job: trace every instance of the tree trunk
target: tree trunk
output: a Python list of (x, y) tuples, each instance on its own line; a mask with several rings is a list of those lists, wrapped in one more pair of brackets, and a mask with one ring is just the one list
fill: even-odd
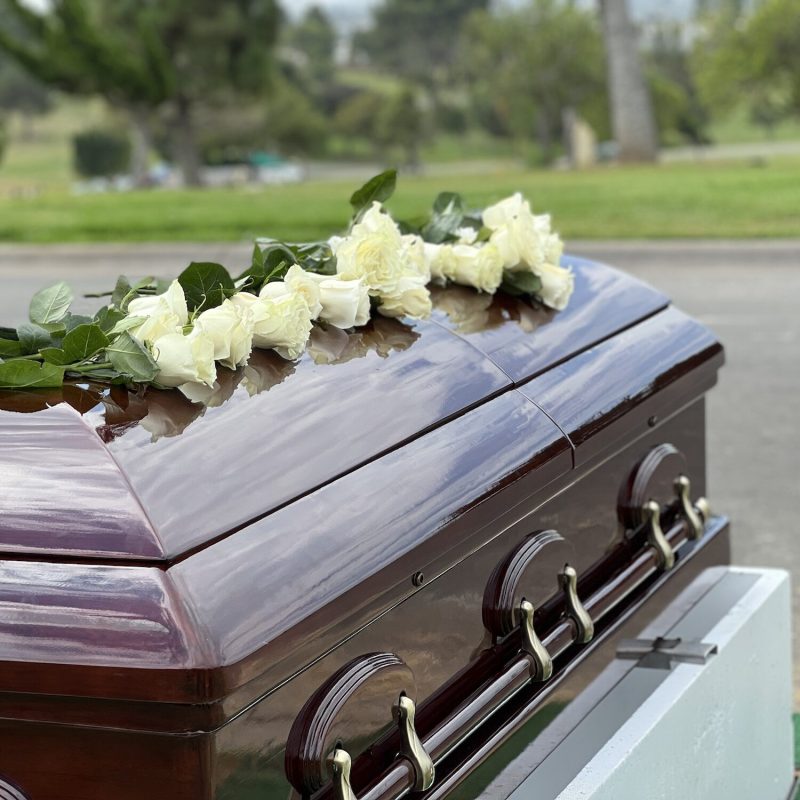
[(176, 157), (182, 172), (185, 185), (189, 187), (197, 187), (202, 185), (202, 180), (200, 166), (200, 158), (196, 139), (191, 105), (189, 101), (184, 98), (179, 98), (177, 102), (175, 146), (176, 150)]
[(612, 122), (614, 136), (619, 148), (619, 158), (623, 161), (655, 161), (658, 154), (657, 132), (651, 98), (645, 79), (637, 42), (637, 36), (628, 14), (627, 0), (600, 0), (608, 67), (608, 78), (611, 102)]
[(129, 109), (129, 115), (131, 123), (132, 153), (131, 169), (134, 182), (137, 187), (145, 187), (149, 185), (149, 161), (152, 143), (148, 113), (143, 109)]

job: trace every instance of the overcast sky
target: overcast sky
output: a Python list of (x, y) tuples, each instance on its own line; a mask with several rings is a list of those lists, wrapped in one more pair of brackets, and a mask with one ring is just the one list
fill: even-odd
[[(284, 0), (283, 4), (292, 16), (300, 15), (306, 8), (315, 5), (321, 6), (345, 28), (360, 24), (369, 17), (369, 9), (381, 0)], [(629, 0), (632, 14), (640, 19), (656, 15), (660, 17), (684, 19), (692, 14), (695, 0), (671, 0), (667, 2), (660, 0)], [(513, 5), (517, 5), (525, 0), (504, 0)], [(591, 0), (584, 0), (587, 4), (591, 4)]]
[[(346, 31), (362, 25), (369, 20), (369, 9), (381, 0), (282, 0), (282, 4), (291, 16), (299, 16), (309, 7), (315, 5), (321, 6), (331, 15), (338, 27)], [(684, 19), (691, 15), (696, 0), (670, 0), (666, 3), (661, 0), (629, 0), (631, 11), (634, 16), (640, 19), (656, 16), (664, 18)], [(24, 0), (29, 6), (41, 8), (47, 6), (48, 0)], [(513, 5), (518, 5), (525, 0), (500, 0)], [(583, 0), (584, 3), (591, 4), (592, 0)]]

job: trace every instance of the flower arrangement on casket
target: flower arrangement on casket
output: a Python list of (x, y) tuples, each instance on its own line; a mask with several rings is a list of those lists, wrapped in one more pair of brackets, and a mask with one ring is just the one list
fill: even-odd
[(375, 177), (350, 197), (354, 215), (347, 234), (320, 242), (296, 244), (267, 239), (256, 242), (251, 266), (235, 279), (219, 264), (193, 263), (171, 284), (151, 277), (132, 284), (121, 276), (112, 292), (94, 296), (111, 298), (93, 317), (70, 313), (73, 293), (63, 281), (36, 294), (30, 303), (30, 322), (15, 329), (0, 328), (0, 388), (46, 388), (60, 386), (66, 378), (180, 389), (190, 399), (200, 397), (216, 384), (218, 365), (233, 370), (247, 363), (253, 348), (272, 349), (285, 359), (297, 359), (304, 351), (314, 324), (349, 329), (367, 325), (372, 314), (422, 319), (431, 313), (430, 283), (459, 283), (491, 295), (499, 290), (532, 297), (553, 310), (565, 308), (573, 290), (572, 271), (560, 266), (563, 244), (547, 215), (533, 215), (529, 202), (518, 193), (479, 212), (468, 212), (458, 194), (440, 193), (427, 220), (419, 225), (395, 221), (382, 205), (394, 192), (397, 171), (391, 170)]

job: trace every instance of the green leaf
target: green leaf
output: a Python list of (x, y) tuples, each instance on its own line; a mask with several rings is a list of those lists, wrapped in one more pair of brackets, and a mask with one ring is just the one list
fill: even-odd
[(68, 313), (63, 321), (65, 333), (68, 333), (81, 325), (93, 324), (94, 321), (92, 317)]
[(105, 333), (109, 333), (121, 321), (126, 318), (125, 314), (117, 309), (107, 306), (102, 308), (95, 314), (94, 321)]
[(262, 286), (269, 282), (282, 279), (290, 267), (297, 262), (296, 255), (289, 246), (277, 241), (270, 241), (262, 245), (257, 243), (256, 248), (259, 252), (258, 257), (254, 251), (252, 265), (237, 280), (246, 279), (243, 289), (257, 294)]
[(111, 295), (111, 300), (112, 304), (122, 311), (124, 311), (123, 304), (127, 296), (131, 293), (132, 289), (131, 285), (127, 277), (123, 275), (120, 275), (117, 280), (115, 287)]
[(118, 372), (138, 382), (150, 382), (155, 378), (158, 372), (157, 364), (150, 353), (136, 339), (126, 332), (119, 336), (107, 346), (106, 351), (107, 358)]
[(457, 229), (461, 226), (464, 219), (463, 201), (460, 195), (450, 192), (446, 192), (439, 194), (434, 203), (433, 213), (429, 222), (423, 229), (423, 238), (427, 241), (434, 243), (441, 243), (454, 236)]
[(62, 348), (69, 359), (69, 363), (77, 363), (87, 360), (109, 345), (109, 339), (99, 326), (95, 324), (81, 324), (66, 335), (62, 343)]
[(45, 347), (40, 350), (40, 352), (45, 362), (58, 366), (66, 366), (73, 363), (69, 358), (63, 349), (56, 347)]
[(258, 269), (263, 270), (264, 266), (264, 252), (258, 242), (255, 242), (251, 260), (251, 269)]
[(147, 319), (146, 317), (132, 316), (126, 316), (121, 319), (112, 327), (110, 331), (104, 331), (113, 337), (114, 336), (123, 333), (139, 326), (144, 323)]
[(94, 379), (106, 382), (121, 383), (127, 382), (128, 378), (115, 370), (103, 367), (99, 367), (96, 369), (82, 371), (82, 375), (87, 379)]
[(542, 287), (542, 282), (540, 278), (531, 272), (525, 271), (505, 271), (501, 288), (508, 293), (516, 296), (525, 295), (535, 295)]
[(29, 309), (30, 322), (42, 325), (58, 322), (63, 319), (67, 312), (73, 299), (73, 292), (65, 282), (60, 282), (38, 292), (32, 298)]
[(227, 270), (220, 264), (205, 262), (192, 262), (187, 269), (182, 272), (178, 280), (184, 291), (189, 310), (198, 312), (221, 305), (226, 298), (232, 296), (236, 290), (233, 280)]
[(52, 345), (52, 337), (50, 333), (40, 326), (26, 322), (17, 329), (17, 334), (22, 350), (23, 355), (35, 354), (43, 347)]
[(354, 217), (357, 218), (376, 201), (384, 203), (392, 196), (396, 188), (397, 174), (397, 169), (390, 169), (372, 178), (351, 196), (350, 201), (354, 213)]
[(22, 346), (19, 341), (0, 338), (0, 357), (10, 358), (21, 356), (22, 354)]
[(59, 387), (63, 384), (64, 370), (51, 364), (40, 364), (27, 360), (12, 361), (0, 363), (0, 388), (50, 388)]
[(16, 329), (7, 327), (0, 327), (0, 339), (13, 340), (18, 340)]

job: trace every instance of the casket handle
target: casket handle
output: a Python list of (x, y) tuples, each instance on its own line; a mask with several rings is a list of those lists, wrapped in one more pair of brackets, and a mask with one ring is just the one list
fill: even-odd
[(650, 500), (642, 508), (648, 544), (652, 547), (656, 555), (659, 567), (662, 571), (668, 571), (673, 568), (675, 561), (674, 551), (663, 531), (660, 524), (661, 508), (657, 502)]
[(352, 763), (351, 757), (347, 751), (337, 746), (328, 758), (328, 765), (332, 775), (332, 780), (334, 789), (334, 793), (336, 800), (357, 800), (350, 783), (350, 778)]
[(691, 499), (691, 481), (686, 475), (681, 474), (674, 480), (674, 487), (678, 502), (678, 514), (685, 519), (689, 527), (688, 538), (692, 540), (698, 540), (702, 537), (706, 523), (711, 515), (709, 504), (705, 497), (700, 497), (694, 504)]
[(582, 644), (588, 644), (594, 637), (594, 623), (590, 615), (579, 598), (577, 587), (577, 573), (575, 569), (567, 564), (559, 575), (559, 581), (565, 596), (566, 608), (566, 615), (574, 623), (576, 631), (576, 642)]
[(328, 782), (325, 766), (330, 774), (335, 800), (357, 800), (351, 785), (352, 757), (341, 741), (331, 742), (335, 724), (346, 706), (366, 684), (379, 681), (376, 686), (387, 687), (387, 720), (393, 717), (398, 728), (401, 745), (399, 755), (411, 768), (414, 790), (429, 789), (434, 779), (434, 765), (416, 732), (415, 724), (416, 706), (410, 694), (414, 689), (413, 673), (403, 660), (393, 653), (372, 653), (355, 659), (342, 667), (310, 697), (296, 718), (288, 737), (285, 760), (286, 774), (291, 784), (303, 796), (314, 794)]
[(545, 530), (532, 533), (506, 555), (493, 571), (485, 588), (482, 611), (484, 625), (494, 638), (500, 639), (519, 629), (520, 637), (520, 649), (529, 657), (531, 664), (531, 678), (536, 681), (546, 681), (553, 675), (552, 658), (536, 631), (534, 622), (535, 606), (523, 594), (522, 582), (526, 571), (547, 549), (558, 543), (566, 545), (566, 541), (556, 530)]

